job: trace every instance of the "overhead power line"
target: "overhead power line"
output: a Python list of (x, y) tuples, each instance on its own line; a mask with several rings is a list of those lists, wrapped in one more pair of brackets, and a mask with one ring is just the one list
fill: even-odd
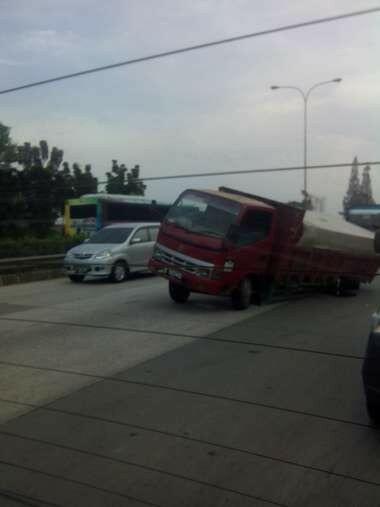
[[(217, 176), (231, 175), (244, 174), (265, 173), (296, 171), (304, 170), (304, 166), (294, 166), (292, 167), (286, 167), (249, 169), (248, 170), (222, 171), (198, 173), (178, 174), (173, 175), (157, 176), (142, 178), (136, 181), (151, 181), (175, 179), (188, 178), (210, 177)], [(325, 169), (334, 168), (341, 168), (352, 167), (352, 162), (350, 163), (327, 164), (307, 166), (307, 170)], [(376, 165), (380, 165), (380, 161), (374, 161), (370, 162), (358, 163), (357, 166)], [(99, 181), (98, 184), (106, 184), (106, 181)]]
[[(221, 176), (231, 176), (245, 174), (287, 172), (299, 171), (304, 170), (304, 166), (289, 166), (287, 167), (261, 168), (253, 169), (236, 170), (196, 173), (179, 174), (147, 177), (145, 178), (140, 178), (135, 181), (142, 181), (140, 182), (176, 179), (182, 179), (208, 177)], [(48, 195), (52, 200), (51, 189), (43, 189), (33, 188), (34, 182), (26, 187), (19, 187), (16, 191), (0, 189), (0, 201), (6, 201), (1, 196), (4, 195), (13, 195), (18, 192), (30, 195), (34, 195), (39, 199), (41, 199), (43, 195)], [(351, 168), (353, 163), (339, 163), (337, 164), (328, 164), (307, 166), (307, 170), (313, 170), (339, 168)], [(357, 163), (358, 166), (375, 166), (380, 165), (380, 161), (369, 161), (367, 162)], [(54, 191), (68, 189), (63, 185), (54, 186)], [(105, 180), (103, 181), (98, 181), (98, 185), (105, 185), (110, 182)], [(75, 186), (76, 189), (85, 188), (85, 184)]]
[(251, 38), (287, 31), (303, 28), (315, 25), (322, 24), (374, 13), (380, 12), (380, 6), (368, 9), (341, 14), (283, 26), (278, 27), (241, 35), (198, 44), (136, 58), (102, 66), (88, 69), (43, 80), (29, 83), (6, 89), (0, 91), (0, 95), (14, 92), (55, 82), (74, 78), (120, 67), (135, 64), (184, 53), (205, 49), (219, 45), (232, 43)]

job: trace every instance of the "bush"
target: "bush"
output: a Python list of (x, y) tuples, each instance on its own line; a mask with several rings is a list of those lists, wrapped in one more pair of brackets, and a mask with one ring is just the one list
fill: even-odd
[(46, 238), (27, 237), (15, 239), (13, 238), (0, 239), (0, 258), (21, 257), (56, 254), (62, 254), (74, 246), (82, 242), (86, 238), (81, 235), (70, 237), (63, 237), (59, 235), (53, 234)]

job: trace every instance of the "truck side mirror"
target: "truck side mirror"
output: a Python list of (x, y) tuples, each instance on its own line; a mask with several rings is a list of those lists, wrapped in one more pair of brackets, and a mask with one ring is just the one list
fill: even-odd
[(380, 254), (380, 229), (379, 229), (375, 231), (374, 242), (374, 248), (376, 253)]

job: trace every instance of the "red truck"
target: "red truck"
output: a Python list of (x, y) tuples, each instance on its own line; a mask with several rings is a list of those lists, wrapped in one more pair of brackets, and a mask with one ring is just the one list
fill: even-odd
[(356, 291), (362, 282), (371, 282), (380, 266), (380, 255), (375, 254), (373, 233), (347, 222), (340, 216), (330, 216), (304, 210), (272, 200), (223, 187), (217, 190), (187, 190), (181, 194), (169, 211), (160, 229), (150, 265), (152, 271), (168, 279), (170, 296), (177, 304), (186, 302), (191, 292), (225, 296), (230, 296), (235, 309), (246, 309), (254, 299), (258, 303), (268, 298), (274, 288), (309, 285), (324, 287), (341, 293), (348, 290)]

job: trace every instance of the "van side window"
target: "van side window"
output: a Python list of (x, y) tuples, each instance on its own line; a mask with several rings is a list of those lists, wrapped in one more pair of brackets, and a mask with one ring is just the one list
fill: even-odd
[(157, 239), (158, 234), (159, 230), (159, 227), (150, 227), (149, 229), (150, 237), (150, 241), (154, 241), (154, 243)]
[(134, 235), (132, 241), (138, 239), (140, 239), (141, 244), (142, 243), (150, 241), (149, 240), (148, 232), (147, 228), (142, 228), (138, 230), (137, 230)]
[(270, 233), (273, 218), (271, 213), (255, 210), (248, 210), (244, 215), (241, 222), (239, 236), (237, 243), (242, 246), (255, 243), (266, 238)]

